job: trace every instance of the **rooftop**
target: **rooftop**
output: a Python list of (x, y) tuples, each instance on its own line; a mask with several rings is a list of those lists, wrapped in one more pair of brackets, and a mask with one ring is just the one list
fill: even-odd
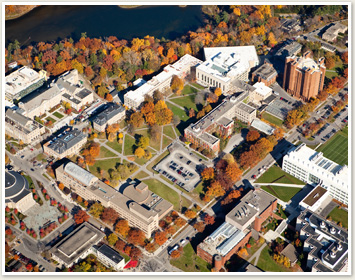
[(87, 186), (88, 186), (95, 182), (95, 181), (99, 179), (96, 177), (88, 171), (79, 166), (72, 162), (70, 162), (65, 165), (64, 171), (83, 184)]
[(276, 56), (286, 57), (289, 56), (296, 55), (302, 49), (302, 45), (299, 43), (295, 41), (291, 40), (286, 40), (281, 48), (277, 51)]
[(250, 114), (254, 112), (255, 110), (255, 108), (247, 104), (241, 103), (240, 102), (237, 106), (237, 108), (238, 108), (247, 113), (248, 114)]
[(258, 69), (253, 72), (253, 74), (260, 77), (265, 80), (269, 81), (270, 80), (277, 75), (277, 71), (275, 70), (273, 66), (268, 63), (265, 63), (258, 68)]
[(268, 135), (272, 135), (275, 129), (274, 127), (258, 119), (254, 119), (251, 124), (251, 126), (264, 133)]
[(296, 262), (298, 259), (298, 254), (294, 246), (290, 243), (281, 251), (281, 254), (287, 257), (290, 261), (292, 263)]
[(118, 252), (107, 245), (105, 244), (103, 244), (97, 251), (104, 255), (112, 261), (117, 264), (121, 262), (123, 259), (123, 258)]
[(256, 88), (256, 92), (261, 95), (264, 96), (264, 97), (272, 92), (272, 89), (264, 84), (263, 82), (257, 82), (252, 86)]
[(7, 109), (5, 115), (5, 122), (12, 126), (16, 127), (17, 129), (22, 131), (26, 134), (27, 134), (33, 131), (38, 128), (40, 128), (43, 126), (36, 122), (26, 117), (19, 113), (15, 110), (9, 109)]
[(109, 103), (107, 108), (105, 109), (96, 116), (93, 121), (94, 122), (101, 126), (102, 125), (106, 124), (108, 121), (118, 114), (124, 111), (125, 110), (124, 107), (119, 105), (115, 103)]
[(62, 154), (71, 148), (84, 139), (86, 139), (86, 137), (82, 132), (77, 129), (74, 129), (68, 132), (66, 131), (60, 134), (56, 137), (49, 141), (48, 148), (54, 151), (59, 154)]
[(320, 199), (326, 194), (327, 190), (319, 186), (317, 186), (313, 191), (304, 198), (302, 202), (310, 206), (312, 206)]
[(30, 193), (28, 181), (23, 176), (16, 172), (12, 171), (7, 171), (6, 169), (5, 174), (5, 203), (13, 202), (17, 202)]

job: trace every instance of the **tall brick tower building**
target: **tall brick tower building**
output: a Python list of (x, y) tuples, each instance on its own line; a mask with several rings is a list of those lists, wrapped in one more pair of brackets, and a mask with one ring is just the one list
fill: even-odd
[(283, 87), (286, 91), (292, 95), (305, 101), (307, 101), (312, 97), (316, 97), (323, 88), (326, 69), (324, 62), (326, 61), (322, 58), (317, 62), (310, 57), (311, 53), (307, 52), (301, 57), (294, 57), (296, 56), (286, 57), (283, 83)]

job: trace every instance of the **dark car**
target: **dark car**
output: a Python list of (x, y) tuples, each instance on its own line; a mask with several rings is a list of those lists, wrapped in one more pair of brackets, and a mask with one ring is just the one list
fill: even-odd
[(34, 169), (32, 168), (29, 170), (34, 171)]
[(252, 177), (250, 178), (255, 179), (256, 177), (256, 175), (252, 175)]

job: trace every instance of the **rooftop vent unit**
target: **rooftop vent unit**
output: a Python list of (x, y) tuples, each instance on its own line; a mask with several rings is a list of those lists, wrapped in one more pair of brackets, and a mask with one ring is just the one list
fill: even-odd
[(326, 223), (323, 221), (321, 221), (320, 226), (323, 230), (326, 226)]
[(330, 254), (331, 258), (335, 258), (336, 257), (336, 253), (332, 251)]
[(341, 244), (338, 244), (337, 246), (337, 250), (340, 251), (342, 251), (343, 248)]
[(331, 227), (330, 232), (331, 234), (335, 234), (336, 233), (336, 229), (333, 227)]

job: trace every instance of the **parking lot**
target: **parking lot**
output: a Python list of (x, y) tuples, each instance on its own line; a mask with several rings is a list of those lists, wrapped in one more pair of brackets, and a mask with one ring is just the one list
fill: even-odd
[(170, 154), (157, 164), (154, 168), (155, 170), (170, 180), (175, 184), (183, 188), (187, 191), (192, 191), (199, 182), (200, 180), (200, 172), (205, 168), (206, 164), (204, 161), (193, 153), (189, 151), (179, 143), (175, 143), (169, 150)]

